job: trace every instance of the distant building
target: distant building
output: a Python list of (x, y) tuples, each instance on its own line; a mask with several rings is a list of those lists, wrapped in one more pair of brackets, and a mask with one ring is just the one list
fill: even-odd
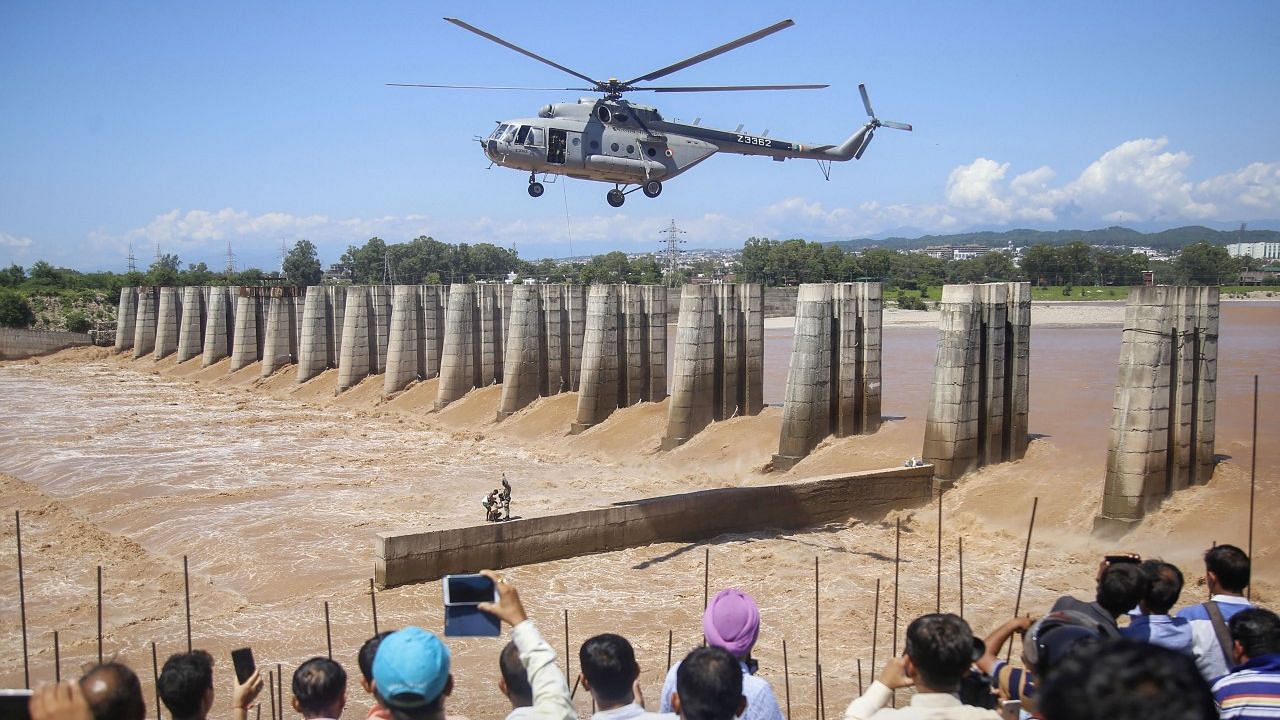
[(1240, 274), (1240, 283), (1243, 285), (1256, 285), (1271, 284), (1278, 279), (1280, 279), (1280, 263), (1274, 263), (1263, 267), (1255, 271), (1242, 271)]
[(1251, 243), (1235, 243), (1226, 245), (1228, 255), (1232, 257), (1240, 257), (1249, 256), (1261, 260), (1280, 260), (1280, 242), (1255, 242)]
[(976, 258), (993, 250), (990, 248), (973, 245), (951, 245), (947, 246), (934, 246), (923, 249), (922, 253), (941, 260), (964, 260)]

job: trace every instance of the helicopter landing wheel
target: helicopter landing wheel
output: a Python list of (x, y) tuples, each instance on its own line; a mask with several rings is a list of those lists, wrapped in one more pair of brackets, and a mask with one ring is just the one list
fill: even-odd
[(528, 194), (532, 197), (536, 198), (542, 196), (544, 192), (544, 187), (542, 183), (538, 182), (531, 182), (528, 187)]
[(625, 201), (625, 195), (620, 189), (613, 189), (607, 193), (606, 198), (609, 205), (616, 208), (621, 207)]
[(662, 185), (660, 181), (652, 180), (645, 183), (642, 188), (644, 194), (650, 198), (656, 198), (662, 193)]

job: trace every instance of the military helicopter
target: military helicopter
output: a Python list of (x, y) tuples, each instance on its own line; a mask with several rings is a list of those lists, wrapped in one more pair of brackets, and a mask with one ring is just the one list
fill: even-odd
[(715, 129), (665, 120), (656, 108), (634, 104), (622, 98), (624, 93), (643, 91), (670, 93), (823, 89), (824, 84), (684, 86), (640, 86), (795, 25), (791, 19), (784, 20), (692, 57), (626, 81), (600, 81), (541, 56), (458, 19), (444, 18), (447, 22), (585, 81), (591, 87), (541, 88), (394, 83), (390, 86), (487, 90), (557, 90), (599, 92), (602, 98), (583, 98), (574, 103), (556, 103), (543, 106), (535, 117), (499, 121), (487, 138), (477, 138), (490, 161), (500, 166), (529, 172), (528, 195), (537, 198), (545, 192), (537, 177), (557, 175), (615, 184), (605, 197), (611, 207), (622, 207), (628, 194), (640, 189), (650, 199), (661, 195), (663, 182), (684, 173), (718, 152), (766, 156), (780, 162), (789, 159), (816, 159), (829, 180), (831, 162), (861, 158), (879, 127), (911, 131), (909, 124), (879, 120), (874, 113), (864, 84), (858, 86), (869, 120), (840, 144), (802, 144), (739, 132)]

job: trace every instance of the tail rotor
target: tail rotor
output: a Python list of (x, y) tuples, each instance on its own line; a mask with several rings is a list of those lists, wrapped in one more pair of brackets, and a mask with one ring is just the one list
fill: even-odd
[(872, 140), (876, 129), (883, 127), (900, 130), (912, 131), (913, 127), (909, 124), (891, 121), (882, 121), (877, 118), (872, 107), (865, 84), (860, 84), (859, 89), (866, 113), (870, 119), (867, 126), (867, 131), (861, 144), (854, 154), (854, 159), (860, 159)]

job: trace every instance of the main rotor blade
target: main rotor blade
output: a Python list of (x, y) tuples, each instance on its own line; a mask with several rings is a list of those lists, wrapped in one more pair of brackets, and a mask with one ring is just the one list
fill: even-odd
[(526, 56), (579, 78), (590, 83), (595, 87), (601, 84), (596, 80), (518, 46), (497, 36), (482, 30), (459, 19), (446, 17), (445, 20), (455, 25)]
[(628, 81), (622, 85), (628, 86), (641, 81), (649, 81), (665, 76), (762, 38), (796, 24), (792, 19), (786, 19), (775, 24), (742, 37), (713, 49), (704, 52), (674, 64)]
[(881, 121), (881, 125), (889, 128), (910, 131), (914, 128), (909, 124), (889, 121)]
[(386, 83), (387, 86), (400, 87), (411, 87), (445, 89), (492, 90), (501, 90), (508, 91), (513, 90), (522, 91), (526, 90), (537, 91), (595, 91), (595, 88), (579, 88), (545, 87), (490, 86), (468, 85), (427, 84), (405, 83)]
[(640, 91), (669, 92), (708, 92), (731, 91), (762, 91), (785, 90), (801, 90), (822, 89), (830, 86), (826, 84), (793, 84), (789, 85), (751, 85), (729, 86), (681, 86), (643, 87), (633, 89)]
[(871, 105), (867, 91), (864, 84), (859, 84), (859, 89), (866, 113), (870, 117), (874, 119), (875, 115)]

